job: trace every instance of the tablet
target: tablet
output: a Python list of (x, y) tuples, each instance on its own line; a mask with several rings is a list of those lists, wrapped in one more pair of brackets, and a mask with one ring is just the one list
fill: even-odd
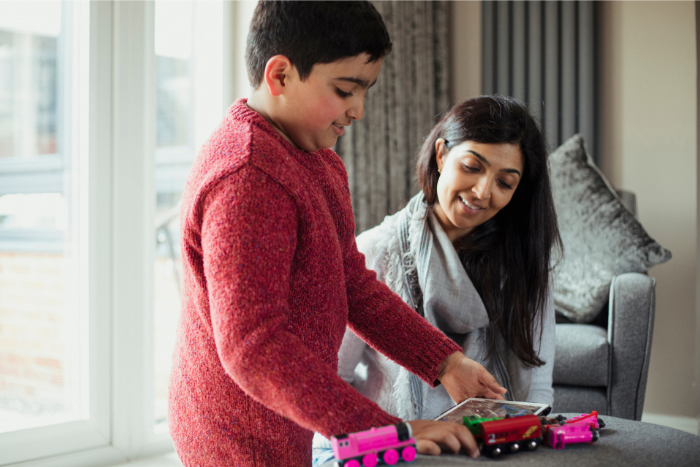
[(463, 422), (462, 418), (466, 416), (477, 416), (481, 418), (490, 418), (510, 416), (531, 415), (546, 415), (551, 411), (551, 407), (545, 404), (477, 398), (470, 398), (453, 407), (435, 418), (435, 420), (456, 422), (461, 424)]

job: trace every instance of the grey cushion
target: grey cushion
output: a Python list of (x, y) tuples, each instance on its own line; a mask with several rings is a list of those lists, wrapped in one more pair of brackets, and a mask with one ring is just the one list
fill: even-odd
[(553, 413), (569, 412), (578, 413), (589, 413), (594, 409), (601, 415), (606, 415), (609, 413), (608, 409), (607, 392), (607, 388), (586, 388), (566, 386), (554, 385), (554, 392)]
[(609, 344), (606, 330), (598, 326), (581, 324), (557, 324), (556, 329), (555, 360), (553, 372), (553, 380), (555, 384), (592, 387), (600, 386), (605, 387), (609, 384)]
[(550, 155), (549, 159), (554, 200), (560, 232), (564, 247), (564, 257), (555, 269), (553, 281), (555, 309), (575, 323), (591, 322), (601, 310), (608, 298), (610, 284), (613, 276), (627, 272), (642, 272), (671, 258), (671, 253), (651, 238), (632, 214), (624, 205), (592, 161), (586, 150), (583, 138), (576, 134)]

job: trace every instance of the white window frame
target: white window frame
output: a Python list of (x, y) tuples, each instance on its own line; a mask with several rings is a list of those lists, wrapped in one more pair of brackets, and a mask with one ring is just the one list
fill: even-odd
[[(88, 216), (83, 216), (80, 233), (81, 283), (85, 290), (81, 304), (89, 337), (87, 347), (81, 349), (81, 362), (89, 368), (89, 419), (0, 434), (0, 466), (45, 467), (73, 467), (111, 465), (174, 450), (168, 431), (155, 429), (153, 405), (153, 264), (155, 252), (154, 216), (155, 206), (154, 178), (155, 106), (154, 2), (74, 1), (72, 6), (78, 14), (89, 15), (89, 31), (81, 31), (72, 42), (73, 52), (80, 59), (89, 56), (89, 70), (80, 72), (77, 59), (71, 77), (74, 96), (90, 96), (87, 100), (76, 97), (71, 104), (79, 112), (72, 112), (72, 146), (80, 149), (81, 159), (73, 161), (73, 199)], [(222, 47), (214, 52), (224, 57), (221, 66), (203, 60), (195, 61), (194, 78), (206, 75), (205, 69), (220, 68), (220, 90), (196, 99), (194, 134), (197, 150), (236, 97), (248, 93), (247, 79), (241, 71), (245, 34), (254, 2), (197, 2), (199, 27), (205, 28), (215, 19), (219, 22)], [(195, 38), (195, 54), (202, 49)]]
[[(66, 37), (66, 49), (70, 48), (68, 70), (72, 101), (68, 107), (78, 111), (65, 110), (62, 118), (70, 118), (70, 134), (65, 143), (78, 150), (72, 152), (70, 197), (73, 213), (79, 213), (78, 232), (79, 282), (83, 291), (78, 301), (82, 322), (87, 324), (77, 332), (81, 333), (81, 366), (88, 366), (89, 379), (86, 384), (90, 397), (82, 412), (89, 412), (90, 417), (84, 420), (22, 430), (0, 434), (0, 465), (8, 465), (32, 458), (46, 458), (62, 452), (89, 451), (108, 445), (110, 437), (110, 408), (111, 391), (109, 322), (110, 318), (111, 262), (111, 222), (109, 205), (111, 201), (109, 157), (109, 119), (91, 119), (101, 113), (104, 118), (105, 111), (96, 104), (110, 101), (109, 74), (104, 74), (105, 57), (100, 57), (98, 51), (109, 47), (111, 30), (97, 30), (96, 24), (111, 25), (111, 9), (103, 7), (91, 8), (84, 2), (76, 2), (70, 5), (72, 24), (70, 37)], [(89, 56), (89, 70), (83, 65)], [(89, 14), (90, 29), (86, 27)]]

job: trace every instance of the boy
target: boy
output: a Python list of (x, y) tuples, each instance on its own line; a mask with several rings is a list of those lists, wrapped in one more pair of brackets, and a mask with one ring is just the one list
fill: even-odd
[[(368, 2), (261, 2), (256, 8), (248, 39), (246, 58), (253, 91), (251, 98), (237, 101), (195, 160), (183, 196), (181, 219), (184, 280), (183, 305), (170, 388), (170, 430), (180, 458), (187, 467), (238, 465), (310, 465), (313, 430), (328, 436), (401, 422), (337, 378), (337, 353), (347, 324), (370, 344), (433, 385), (442, 383), (455, 400), (477, 395), (492, 397), (505, 392), (481, 366), (463, 356), (459, 347), (424, 321), (364, 267), (364, 257), (357, 251), (347, 178), (342, 162), (330, 148), (353, 120), (362, 118), (365, 92), (375, 81), (391, 44), (381, 17)], [(457, 452), (463, 446), (473, 455), (479, 454), (473, 438), (465, 427), (443, 422), (411, 421), (420, 452), (440, 453), (438, 442)]]

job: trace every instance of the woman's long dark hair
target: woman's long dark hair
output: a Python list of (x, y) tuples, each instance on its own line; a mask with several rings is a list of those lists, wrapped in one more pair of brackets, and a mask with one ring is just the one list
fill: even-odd
[[(466, 270), (486, 307), (492, 328), (498, 329), (515, 354), (531, 368), (545, 364), (538, 356), (539, 349), (534, 349), (535, 325), (538, 320), (542, 325), (549, 284), (550, 261), (554, 246), (561, 253), (562, 249), (551, 191), (546, 144), (536, 121), (521, 102), (513, 98), (494, 95), (470, 99), (452, 108), (433, 129), (422, 145), (417, 164), (418, 182), (430, 207), (438, 203), (437, 190), (438, 173), (435, 143), (438, 138), (444, 138), (448, 149), (466, 141), (488, 144), (508, 143), (517, 145), (522, 153), (524, 166), (523, 175), (510, 202), (491, 219), (477, 227), (455, 245)], [(492, 338), (489, 347), (492, 351), (496, 341)]]

